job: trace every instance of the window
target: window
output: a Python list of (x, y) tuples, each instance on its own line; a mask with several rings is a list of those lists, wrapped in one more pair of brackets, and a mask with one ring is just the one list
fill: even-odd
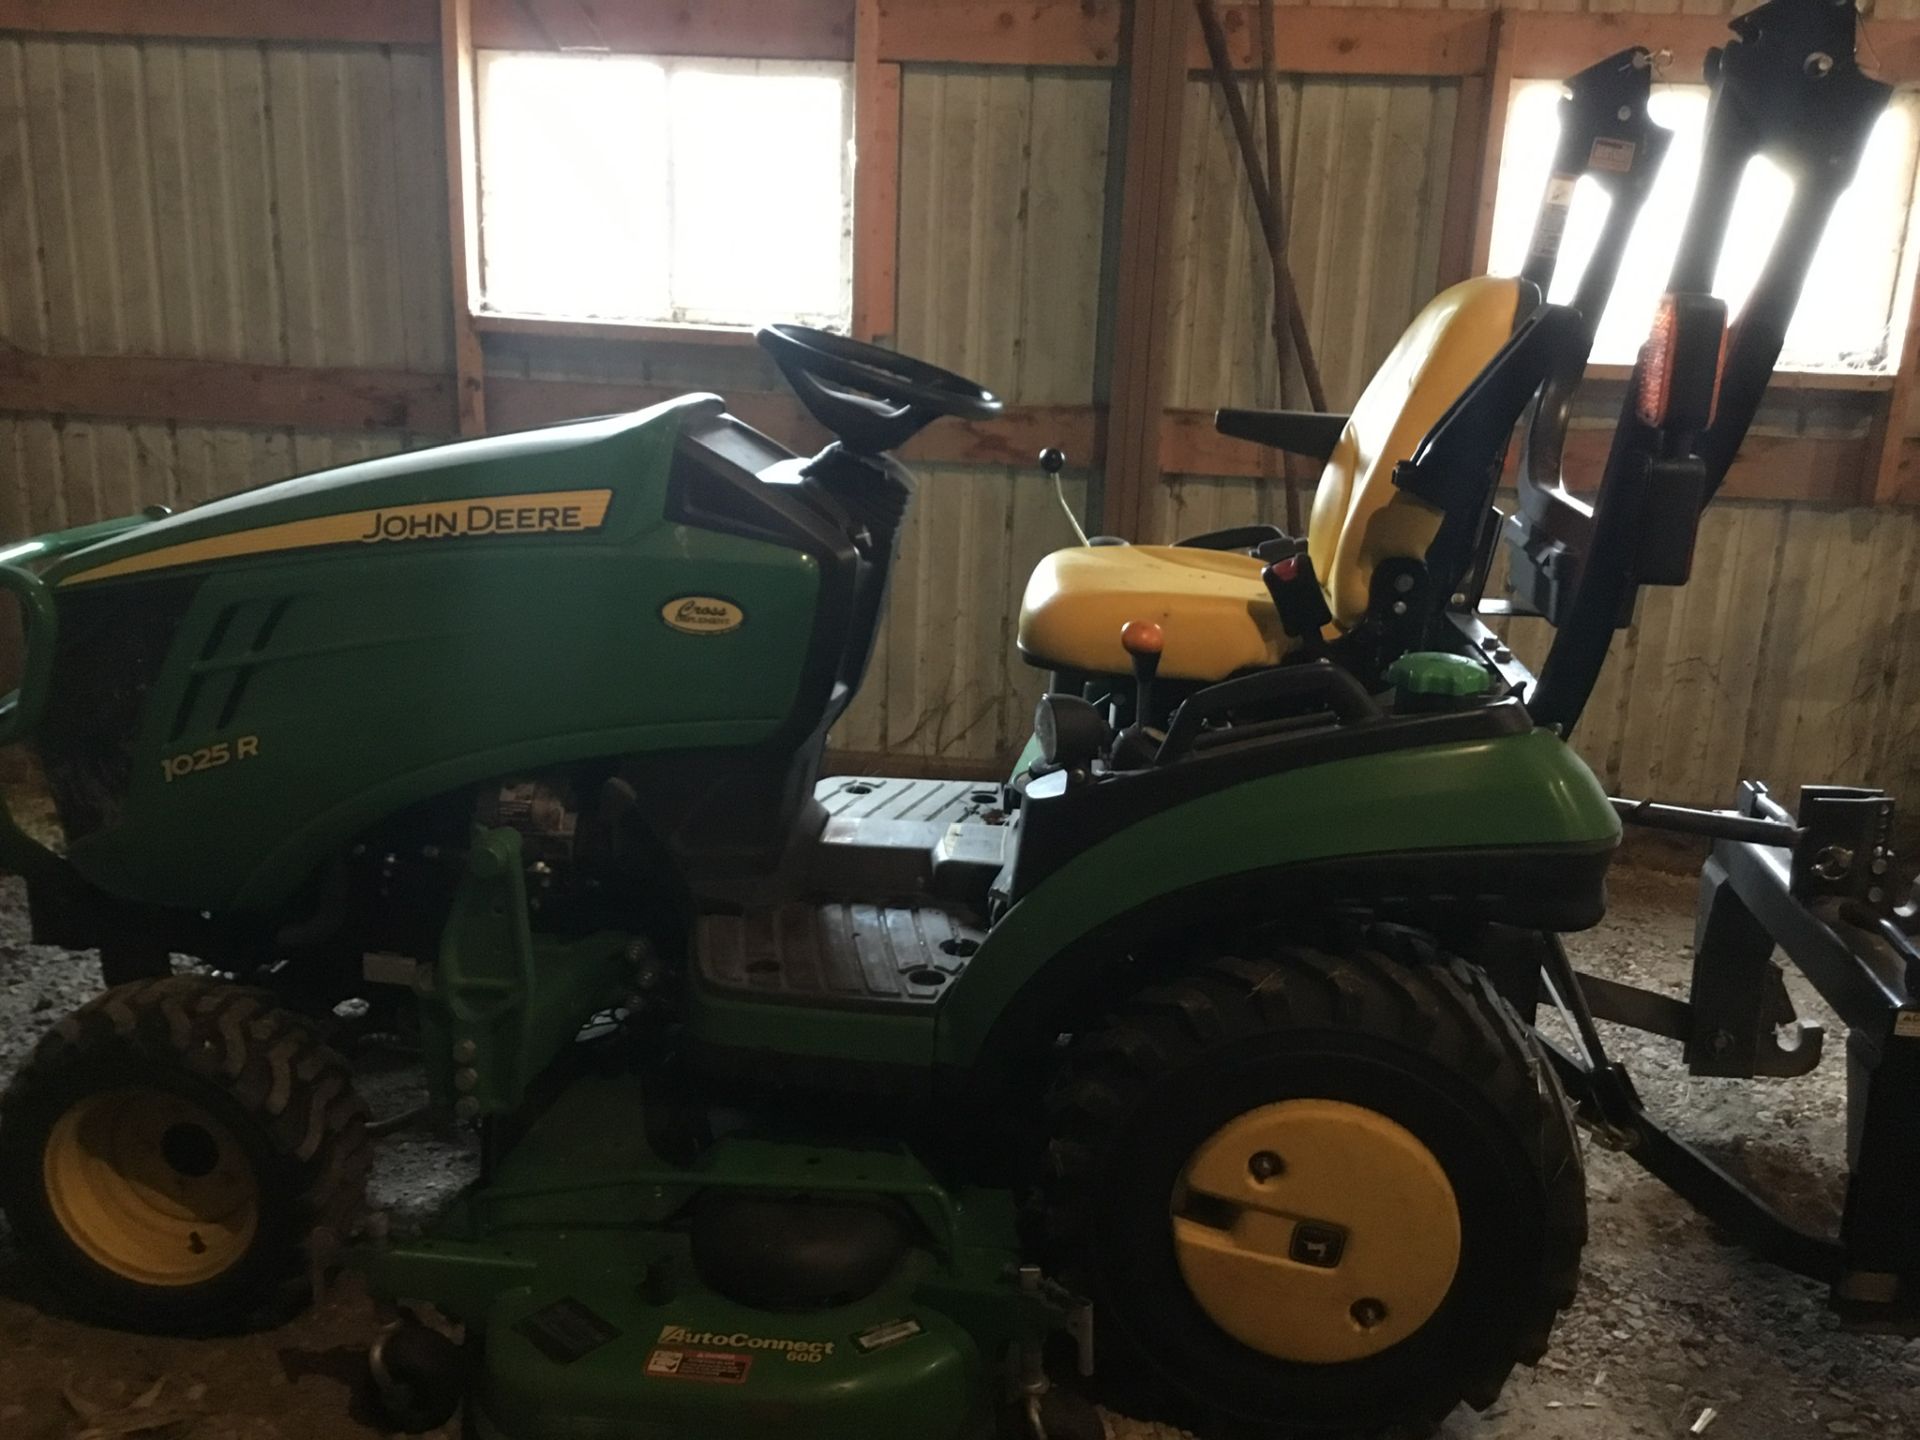
[(745, 325), (776, 318), (846, 329), (851, 311), (851, 89), (847, 65), (495, 51), (478, 55), (478, 147), (482, 309), (495, 313), (642, 323)]
[[(1891, 374), (1897, 365), (1907, 315), (1900, 294), (1920, 139), (1920, 97), (1897, 96), (1874, 129), (1855, 181), (1836, 207), (1789, 330), (1779, 368), (1792, 371)], [(1669, 273), (1701, 160), (1708, 92), (1704, 85), (1656, 85), (1650, 107), (1654, 119), (1676, 132), (1673, 144), (1627, 249), (1615, 292), (1598, 329), (1593, 359), (1601, 364), (1633, 362)], [(1497, 189), (1490, 267), (1496, 273), (1517, 274), (1524, 259), (1558, 135), (1558, 81), (1516, 84), (1510, 102)], [(1714, 287), (1735, 315), (1757, 278), (1792, 192), (1788, 178), (1768, 161), (1753, 161), (1737, 199)], [(1584, 178), (1575, 193), (1550, 300), (1568, 300), (1600, 230), (1607, 201), (1596, 185)]]

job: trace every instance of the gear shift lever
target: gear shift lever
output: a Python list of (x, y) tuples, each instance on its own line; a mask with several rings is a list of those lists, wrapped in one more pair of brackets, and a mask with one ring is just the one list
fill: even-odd
[(1160, 742), (1147, 732), (1147, 727), (1153, 715), (1153, 691), (1164, 645), (1164, 632), (1159, 624), (1146, 621), (1129, 621), (1122, 627), (1121, 641), (1130, 658), (1136, 686), (1133, 721), (1115, 738), (1111, 761), (1116, 769), (1142, 768), (1152, 763)]

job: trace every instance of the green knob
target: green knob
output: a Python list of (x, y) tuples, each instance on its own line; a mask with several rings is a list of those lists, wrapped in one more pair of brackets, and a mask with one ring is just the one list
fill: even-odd
[(1492, 685), (1492, 676), (1480, 663), (1462, 656), (1443, 652), (1411, 652), (1399, 658), (1387, 670), (1386, 677), (1403, 699), (1420, 698), (1414, 703), (1470, 699), (1487, 693)]

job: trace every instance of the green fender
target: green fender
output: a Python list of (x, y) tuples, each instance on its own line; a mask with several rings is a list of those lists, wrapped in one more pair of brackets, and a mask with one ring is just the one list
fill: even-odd
[(1263, 777), (1174, 806), (1085, 850), (1015, 903), (995, 926), (941, 1005), (936, 1042), (939, 1063), (972, 1069), (995, 1026), (1023, 988), (1076, 943), (1155, 901), (1195, 887), (1328, 859), (1427, 851), (1528, 848), (1611, 849), (1620, 836), (1620, 821), (1589, 768), (1551, 731), (1540, 729), (1517, 735), (1444, 743), (1325, 763)]

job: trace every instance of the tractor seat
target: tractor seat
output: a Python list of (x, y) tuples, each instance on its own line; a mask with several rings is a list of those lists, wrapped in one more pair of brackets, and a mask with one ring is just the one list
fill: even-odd
[[(1530, 284), (1514, 278), (1479, 277), (1454, 285), (1437, 296), (1416, 316), (1364, 390), (1325, 463), (1312, 504), (1307, 547), (1334, 618), (1330, 635), (1353, 628), (1369, 608), (1373, 570), (1385, 559), (1423, 558), (1443, 519), (1440, 510), (1393, 486), (1393, 475), (1510, 338)], [(1239, 671), (1277, 664), (1291, 646), (1261, 579), (1262, 562), (1244, 553), (1154, 545), (1106, 545), (1056, 550), (1035, 567), (1023, 597), (1017, 644), (1029, 663), (1056, 670), (1121, 675), (1130, 669), (1119, 631), (1128, 620), (1157, 621), (1166, 637), (1159, 673), (1174, 678), (1212, 683)]]

